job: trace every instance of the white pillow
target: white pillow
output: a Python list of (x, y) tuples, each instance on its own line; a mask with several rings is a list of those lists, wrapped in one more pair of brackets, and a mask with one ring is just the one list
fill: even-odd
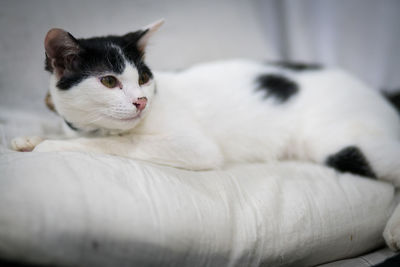
[(306, 163), (292, 162), (230, 166), (224, 170), (201, 172), (194, 172), (172, 168), (106, 155), (67, 152), (51, 153), (21, 153), (4, 151), (0, 156), (0, 258), (15, 259), (38, 263), (46, 263), (70, 266), (141, 266), (146, 265), (191, 266), (256, 266), (264, 262), (267, 266), (308, 266), (360, 254), (383, 245), (382, 232), (386, 222), (394, 207), (394, 188), (389, 184), (346, 174), (340, 176), (331, 169)]

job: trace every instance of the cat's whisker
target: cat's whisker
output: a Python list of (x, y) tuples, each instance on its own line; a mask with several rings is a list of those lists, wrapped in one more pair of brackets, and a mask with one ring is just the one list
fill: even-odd
[(92, 124), (99, 121), (99, 120), (104, 119), (104, 117), (98, 114), (97, 114), (91, 118), (89, 117), (86, 118), (88, 124)]

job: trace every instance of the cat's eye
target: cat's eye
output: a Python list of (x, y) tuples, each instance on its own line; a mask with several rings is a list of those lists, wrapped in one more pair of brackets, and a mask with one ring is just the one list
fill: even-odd
[(115, 88), (118, 84), (118, 80), (113, 76), (105, 76), (100, 78), (100, 82), (105, 86), (109, 88)]
[(138, 80), (139, 85), (142, 85), (147, 83), (150, 79), (149, 73), (148, 75), (145, 71), (144, 73), (142, 73), (139, 77), (139, 82)]

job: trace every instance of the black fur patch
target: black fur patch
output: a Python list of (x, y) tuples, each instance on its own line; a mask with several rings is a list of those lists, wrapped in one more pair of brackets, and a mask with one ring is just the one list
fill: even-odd
[(73, 130), (81, 133), (82, 134), (92, 134), (90, 135), (96, 134), (98, 133), (100, 129), (93, 129), (89, 131), (86, 131), (82, 129), (75, 127), (75, 125), (68, 121), (64, 119), (65, 122), (69, 128)]
[(385, 98), (394, 106), (399, 113), (400, 113), (400, 89), (396, 91), (398, 92), (390, 93), (384, 93)]
[(46, 53), (45, 54), (45, 70), (51, 73), (55, 72), (54, 71), (53, 66), (52, 66), (50, 58), (48, 57)]
[(83, 73), (72, 73), (65, 75), (60, 78), (56, 85), (60, 90), (67, 90), (74, 86), (75, 85), (79, 84), (80, 82), (89, 76), (89, 74)]
[(123, 58), (118, 49), (110, 45), (113, 43), (107, 38), (94, 38), (92, 39), (82, 39), (78, 40), (81, 50), (77, 57), (74, 61), (73, 68), (65, 73), (60, 79), (57, 84), (57, 87), (62, 90), (66, 90), (79, 83), (87, 77), (97, 75), (101, 73), (112, 72), (112, 73), (121, 74), (125, 68), (125, 63)]
[[(121, 74), (124, 70), (126, 66), (125, 65), (124, 57), (138, 69), (139, 75), (141, 75), (145, 72), (151, 78), (153, 77), (152, 73), (143, 60), (144, 52), (139, 50), (137, 46), (137, 42), (146, 31), (138, 31), (122, 36), (116, 36), (98, 37), (86, 39), (75, 39), (79, 46), (79, 52), (73, 60), (73, 63), (69, 69), (65, 71), (57, 83), (57, 87), (62, 90), (66, 90), (76, 85), (89, 76), (98, 76), (104, 73), (110, 73)], [(46, 56), (45, 69), (50, 72), (54, 71), (49, 59)]]
[(75, 131), (79, 131), (79, 129), (77, 128), (71, 123), (64, 119), (65, 122), (69, 128)]
[(376, 176), (365, 157), (358, 147), (354, 146), (349, 146), (341, 150), (337, 153), (328, 157), (325, 163), (329, 166), (332, 167), (341, 172), (347, 172), (355, 174), (372, 178), (376, 178)]
[(272, 61), (274, 62), (269, 62), (269, 64), (275, 65), (280, 67), (294, 71), (309, 71), (322, 69), (322, 65), (314, 63), (304, 63), (300, 62), (280, 61)]
[(276, 74), (265, 74), (257, 77), (258, 90), (264, 90), (266, 93), (266, 97), (273, 96), (282, 103), (287, 101), (299, 91), (298, 85), (293, 81), (283, 76)]

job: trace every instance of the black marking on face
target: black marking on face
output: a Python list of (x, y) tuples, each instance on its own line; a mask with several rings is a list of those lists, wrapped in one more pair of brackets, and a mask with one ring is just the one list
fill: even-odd
[(79, 83), (90, 76), (96, 76), (103, 73), (110, 73), (121, 74), (125, 68), (125, 62), (117, 47), (112, 46), (112, 43), (105, 38), (96, 38), (92, 39), (79, 39), (78, 42), (81, 48), (81, 50), (78, 55), (74, 60), (71, 69), (67, 70), (59, 80), (57, 84), (57, 87), (62, 90), (66, 90)]
[(86, 78), (89, 77), (89, 74), (81, 73), (69, 73), (71, 74), (67, 74), (60, 78), (56, 85), (60, 90), (67, 90), (74, 86), (78, 84)]
[(295, 82), (288, 78), (281, 75), (275, 74), (264, 74), (257, 77), (256, 82), (258, 86), (257, 89), (260, 90), (264, 90), (266, 93), (266, 97), (273, 96), (282, 103), (287, 101), (296, 94), (299, 90), (298, 86)]
[(278, 66), (283, 68), (288, 69), (292, 71), (313, 71), (322, 69), (323, 67), (322, 65), (315, 63), (304, 63), (300, 62), (280, 61), (274, 61), (272, 62), (268, 62), (269, 64)]
[(121, 46), (123, 50), (125, 56), (131, 64), (135, 65), (138, 71), (139, 77), (145, 74), (149, 76), (150, 79), (152, 79), (153, 75), (151, 71), (148, 67), (144, 62), (144, 52), (143, 48), (138, 47), (137, 43), (140, 39), (144, 35), (148, 32), (148, 30), (142, 31), (140, 30), (135, 32), (129, 33), (125, 35), (120, 39), (124, 42)]
[(329, 156), (326, 161), (326, 165), (327, 165), (341, 172), (348, 172), (354, 174), (372, 178), (376, 178), (375, 174), (364, 155), (358, 147), (354, 146), (349, 146), (344, 148), (335, 154)]
[[(64, 71), (56, 86), (61, 90), (67, 90), (83, 81), (85, 79), (91, 76), (98, 76), (107, 73), (121, 74), (125, 68), (125, 59), (137, 68), (139, 75), (145, 73), (151, 78), (154, 76), (143, 60), (144, 52), (137, 47), (137, 43), (146, 31), (139, 31), (122, 36), (115, 36), (97, 37), (86, 39), (75, 39), (79, 46), (79, 52), (68, 69)], [(51, 73), (55, 72), (51, 64), (50, 60), (46, 55), (45, 69)]]
[(141, 62), (135, 63), (135, 64), (138, 71), (139, 76), (141, 76), (145, 74), (147, 74), (151, 80), (152, 78), (153, 80), (153, 75), (151, 71), (146, 64), (145, 65), (143, 61), (139, 61)]
[(144, 51), (138, 47), (138, 43), (141, 37), (142, 37), (149, 31), (147, 30), (144, 31), (140, 30), (135, 32), (129, 33), (121, 37), (116, 37), (118, 38), (114, 41), (120, 45), (125, 55), (130, 62), (135, 64), (136, 65), (143, 61)]

